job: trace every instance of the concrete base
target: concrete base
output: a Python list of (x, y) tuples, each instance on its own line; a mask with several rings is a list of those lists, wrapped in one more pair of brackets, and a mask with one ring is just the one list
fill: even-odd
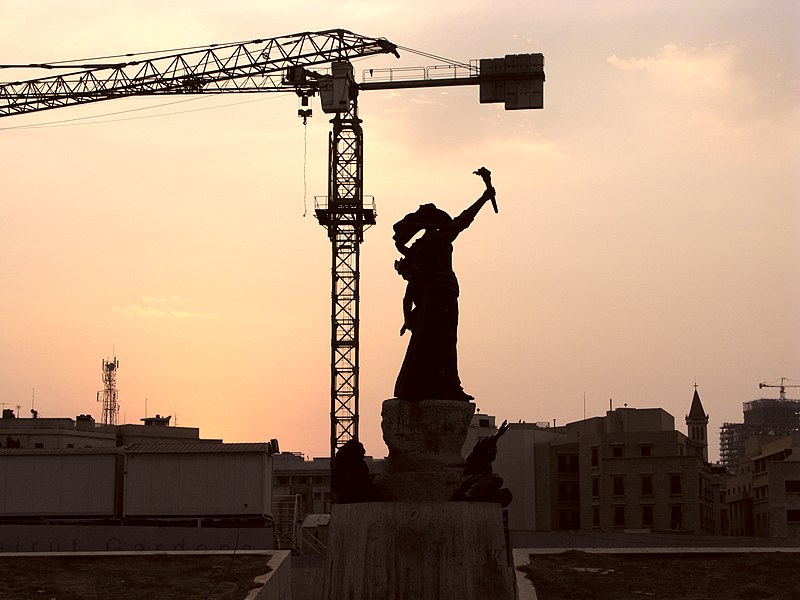
[(384, 472), (375, 478), (375, 484), (386, 501), (432, 502), (452, 500), (454, 493), (460, 485), (464, 463), (461, 453), (470, 421), (475, 410), (474, 403), (459, 401), (433, 399), (416, 401), (391, 399), (384, 402), (382, 408), (382, 431), (389, 453), (384, 465)]
[(329, 600), (510, 600), (515, 598), (513, 567), (509, 561), (499, 504), (459, 502), (386, 502), (336, 505), (332, 509), (323, 598)]

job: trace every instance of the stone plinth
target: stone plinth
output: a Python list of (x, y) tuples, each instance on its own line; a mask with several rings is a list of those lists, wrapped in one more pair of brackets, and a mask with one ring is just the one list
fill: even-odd
[(382, 409), (382, 423), (383, 437), (390, 453), (384, 464), (384, 473), (376, 478), (375, 483), (387, 501), (449, 501), (460, 484), (464, 462), (461, 453), (468, 427), (476, 406), (470, 402), (434, 399), (417, 401), (391, 399), (384, 401)]
[(323, 599), (331, 600), (510, 600), (514, 598), (514, 571), (509, 562), (502, 521), (502, 513), (499, 504), (463, 502), (385, 502), (336, 505), (332, 507)]

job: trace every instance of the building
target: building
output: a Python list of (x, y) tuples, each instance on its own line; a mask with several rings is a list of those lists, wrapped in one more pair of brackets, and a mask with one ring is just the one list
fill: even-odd
[(292, 504), (292, 513), (296, 512), (295, 519), (301, 518), (306, 514), (318, 514), (329, 513), (331, 504), (330, 493), (331, 480), (330, 475), (330, 466), (331, 462), (329, 458), (320, 458), (306, 459), (303, 454), (296, 452), (283, 452), (275, 457), (274, 488), (276, 500)]
[(170, 417), (158, 415), (141, 419), (142, 424), (102, 425), (95, 422), (91, 415), (78, 415), (75, 419), (67, 418), (43, 418), (36, 416), (29, 418), (18, 418), (11, 409), (4, 409), (0, 421), (0, 448), (45, 449), (99, 448), (112, 447), (121, 447), (135, 443), (220, 443), (221, 439), (200, 439), (200, 428), (169, 426)]
[(78, 415), (75, 419), (67, 418), (17, 418), (11, 409), (4, 409), (0, 425), (0, 448), (41, 449), (101, 448), (117, 446), (116, 432), (109, 430), (101, 430), (90, 415)]
[(800, 537), (800, 431), (783, 436), (767, 435), (752, 435), (746, 441), (744, 459), (740, 461), (736, 474), (726, 477), (726, 507), (729, 519), (728, 535), (751, 535), (761, 537)]
[(273, 544), (273, 456), (277, 451), (277, 439), (266, 443), (226, 444), (218, 440), (201, 439), (197, 428), (169, 427), (169, 417), (146, 418), (141, 425), (97, 425), (88, 414), (70, 418), (17, 418), (6, 409), (0, 424), (0, 552), (43, 549), (60, 550), (136, 550), (192, 547), (198, 549), (246, 547), (271, 548)]
[(740, 461), (745, 458), (745, 440), (749, 437), (755, 435), (786, 435), (796, 431), (800, 431), (800, 400), (785, 398), (782, 388), (781, 398), (761, 398), (743, 403), (743, 423), (724, 423), (720, 430), (720, 454), (721, 462), (731, 474), (736, 473)]
[[(564, 434), (556, 431), (546, 423), (527, 423), (521, 422), (509, 424), (507, 432), (498, 440), (498, 454), (493, 464), (493, 471), (503, 476), (504, 486), (510, 489), (514, 497), (508, 511), (508, 525), (510, 530), (521, 531), (536, 531), (537, 505), (535, 497), (538, 481), (535, 475), (534, 467), (536, 459), (537, 444), (564, 439)], [(468, 456), (477, 440), (494, 434), (497, 430), (495, 416), (478, 413), (473, 416), (462, 453), (464, 457)]]
[[(718, 477), (707, 462), (707, 417), (696, 390), (686, 419), (690, 437), (676, 430), (673, 416), (659, 408), (638, 409), (625, 407), (608, 411), (605, 416), (586, 419), (558, 427), (548, 427), (544, 424), (512, 423), (504, 436), (499, 439), (494, 471), (502, 476), (515, 498), (508, 510), (510, 530), (559, 531), (576, 530), (618, 532), (633, 530), (689, 532), (699, 534), (713, 534), (719, 529), (714, 490), (720, 486)], [(471, 438), (495, 431), (493, 419), (484, 415), (475, 415)]]
[(747, 428), (744, 423), (731, 423), (725, 422), (720, 428), (720, 464), (725, 468), (728, 473), (735, 473), (738, 465), (745, 452), (745, 441), (747, 437)]
[[(674, 418), (662, 409), (643, 409), (619, 408), (603, 417), (567, 425), (568, 440), (556, 445), (551, 445), (549, 463), (542, 466), (554, 474), (555, 485), (540, 495), (542, 503), (549, 505), (549, 525), (552, 530), (580, 529), (610, 532), (629, 530), (687, 531), (700, 534), (714, 533), (710, 470), (704, 457), (705, 446), (691, 440), (674, 428)], [(538, 523), (542, 529), (548, 525), (546, 517)]]
[(699, 450), (702, 454), (705, 461), (708, 462), (708, 442), (707, 429), (709, 417), (705, 412), (697, 390), (696, 384), (695, 389), (689, 413), (686, 415), (685, 419), (690, 444)]

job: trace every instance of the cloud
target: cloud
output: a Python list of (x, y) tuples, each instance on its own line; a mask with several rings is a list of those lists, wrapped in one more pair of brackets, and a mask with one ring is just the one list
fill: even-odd
[(732, 89), (733, 75), (733, 67), (741, 51), (740, 47), (732, 45), (710, 45), (703, 48), (684, 47), (668, 43), (657, 56), (638, 58), (620, 58), (615, 54), (607, 58), (607, 62), (613, 67), (623, 71), (642, 71), (660, 78), (665, 82), (684, 90), (703, 90), (726, 94)]
[(132, 318), (208, 318), (216, 316), (212, 313), (193, 311), (184, 309), (180, 305), (187, 301), (178, 296), (159, 297), (147, 296), (141, 296), (138, 303), (112, 309), (113, 312)]
[(683, 124), (691, 128), (692, 133), (702, 130), (717, 136), (735, 136), (738, 140), (753, 134), (784, 137), (792, 122), (798, 118), (798, 88), (789, 75), (785, 65), (773, 55), (765, 51), (743, 45), (719, 43), (700, 47), (669, 44), (651, 56), (625, 58), (614, 54), (607, 58), (607, 64), (627, 76), (626, 87), (621, 87), (621, 93), (636, 100), (641, 113), (652, 122)]

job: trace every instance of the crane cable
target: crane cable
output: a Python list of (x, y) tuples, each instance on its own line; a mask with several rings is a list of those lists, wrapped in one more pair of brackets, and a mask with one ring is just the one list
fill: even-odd
[(398, 49), (427, 58), (439, 61), (456, 66), (462, 67), (468, 69), (473, 67), (467, 63), (457, 61), (436, 55), (417, 50), (407, 47), (397, 46)]
[(304, 122), (304, 134), (303, 169), (303, 204), (304, 210), (303, 215), (304, 219), (307, 215), (307, 137), (308, 127), (307, 122)]

